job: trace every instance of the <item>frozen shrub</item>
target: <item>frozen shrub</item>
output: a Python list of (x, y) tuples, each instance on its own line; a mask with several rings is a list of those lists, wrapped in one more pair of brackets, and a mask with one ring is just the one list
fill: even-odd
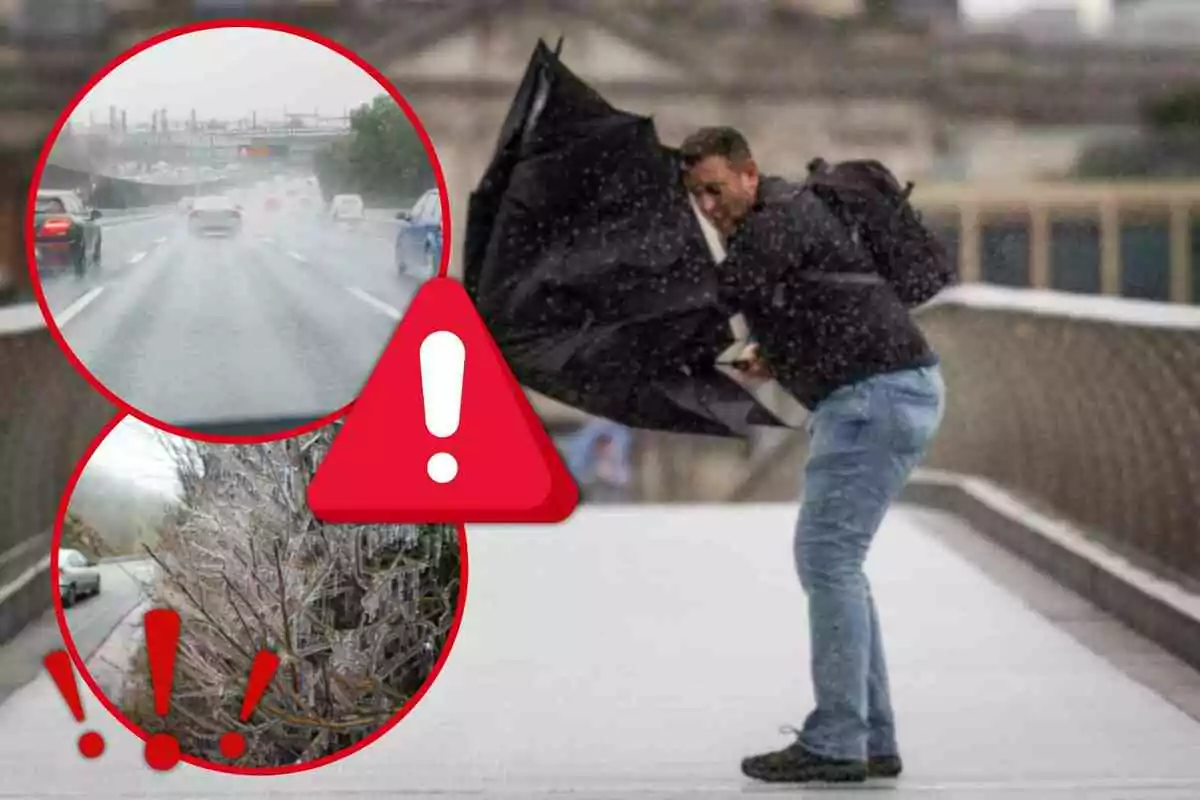
[[(156, 714), (144, 655), (139, 659), (123, 699), (131, 718), (147, 732), (169, 732), (177, 737), (185, 754), (223, 762), (217, 745), (221, 734), (235, 729), (246, 735), (247, 753), (238, 763), (248, 766), (278, 766), (314, 760), (356, 744), (388, 721), (427, 679), (446, 642), (459, 596), (460, 554), (454, 525), (325, 525), (313, 517), (305, 502), (306, 486), (336, 432), (336, 425), (292, 439), (262, 445), (229, 446), (171, 440), (183, 490), (179, 510), (149, 551), (163, 575), (153, 590), (155, 605), (176, 609), (183, 619), (170, 712), (164, 719)], [(264, 648), (276, 652), (282, 661), (272, 686), (247, 724), (238, 721), (244, 688), (255, 653)]]

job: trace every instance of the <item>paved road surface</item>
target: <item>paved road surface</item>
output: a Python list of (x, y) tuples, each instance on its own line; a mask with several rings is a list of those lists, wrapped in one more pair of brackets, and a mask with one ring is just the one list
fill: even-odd
[[(83, 657), (87, 658), (94, 654), (120, 621), (134, 609), (142, 598), (140, 582), (147, 578), (146, 565), (142, 561), (100, 565), (102, 590), (98, 596), (85, 599), (65, 612), (77, 647)], [(40, 674), (42, 669), (41, 660), (45, 654), (62, 646), (62, 640), (52, 611), (45, 614), (9, 643), (0, 648), (0, 701)], [(47, 591), (51, 591), (50, 578), (46, 577)]]
[[(794, 509), (785, 505), (693, 508), (584, 508), (562, 527), (471, 528), (471, 585), (459, 641), (438, 682), (408, 720), (365, 751), (327, 769), (269, 780), (271, 796), (338, 798), (562, 797), (619, 800), (654, 798), (811, 797), (826, 794), (750, 786), (737, 772), (742, 754), (784, 743), (777, 726), (798, 723), (809, 706), (804, 604), (789, 558)], [(901, 508), (889, 517), (870, 566), (885, 625), (907, 772), (887, 795), (896, 798), (1159, 800), (1200, 797), (1200, 723), (1117, 666), (1116, 652), (1080, 642), (1084, 630), (1094, 639), (1123, 636), (1111, 620), (1060, 589), (1019, 590), (968, 559), (948, 537), (973, 535), (953, 519)], [(103, 731), (110, 746), (100, 763), (85, 762), (72, 751), (81, 727), (69, 717), (48, 681), (41, 679), (0, 707), (0, 730), (22, 733), (0, 752), (1, 795), (37, 798), (78, 793), (92, 798), (262, 797), (264, 782), (183, 767), (155, 776), (141, 764), (141, 743), (91, 706), (88, 725)], [(1130, 659), (1170, 671), (1164, 655), (1140, 639), (1120, 646)], [(873, 798), (889, 784), (841, 791), (828, 796)], [(1025, 567), (1025, 581), (1044, 580)]]
[(396, 273), (389, 226), (373, 224), (356, 233), (336, 229), (313, 212), (256, 212), (248, 205), (246, 231), (235, 239), (189, 237), (183, 216), (174, 214), (108, 226), (104, 229), (104, 265), (94, 277), (80, 281), (66, 274), (43, 282), (52, 312), (71, 347), (97, 378), (123, 399), (156, 418), (186, 427), (215, 421), (321, 417), (355, 398), (419, 284)]

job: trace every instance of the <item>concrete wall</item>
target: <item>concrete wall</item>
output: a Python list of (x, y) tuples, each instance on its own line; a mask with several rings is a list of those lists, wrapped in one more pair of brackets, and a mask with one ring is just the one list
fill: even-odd
[(136, 208), (171, 204), (198, 191), (217, 190), (228, 185), (229, 181), (220, 179), (200, 183), (176, 184), (158, 184), (115, 178), (49, 164), (43, 172), (39, 188), (78, 191), (83, 198), (99, 208)]
[(41, 564), (49, 558), (50, 535), (65, 488), (76, 464), (115, 410), (73, 369), (42, 322), (38, 308), (25, 305), (0, 309), (0, 361), (4, 374), (0, 384), (0, 508), (0, 641), (16, 633), (29, 621), (44, 612), (52, 602), (51, 581)]

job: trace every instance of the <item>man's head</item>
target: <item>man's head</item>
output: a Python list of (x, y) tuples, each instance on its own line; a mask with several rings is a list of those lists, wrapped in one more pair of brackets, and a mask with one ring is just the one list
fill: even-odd
[(722, 234), (728, 236), (745, 216), (754, 203), (759, 183), (759, 172), (745, 137), (736, 129), (729, 127), (707, 127), (696, 131), (684, 141), (680, 148), (683, 160), (685, 185), (696, 199), (702, 211)]

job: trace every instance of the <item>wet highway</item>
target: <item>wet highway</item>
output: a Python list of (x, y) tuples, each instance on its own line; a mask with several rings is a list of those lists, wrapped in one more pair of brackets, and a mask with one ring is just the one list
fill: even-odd
[(318, 202), (267, 209), (264, 194), (250, 192), (235, 198), (244, 208), (244, 230), (232, 237), (200, 237), (188, 232), (185, 213), (172, 209), (150, 219), (107, 220), (103, 230), (103, 264), (82, 280), (68, 273), (44, 277), (43, 286), (51, 312), (71, 349), (97, 378), (123, 400), (164, 422), (185, 427), (223, 422), (309, 418), (325, 415), (351, 401), (360, 389), (421, 281), (401, 274), (393, 262), (395, 223), (376, 218), (353, 230), (338, 227), (321, 215)]

